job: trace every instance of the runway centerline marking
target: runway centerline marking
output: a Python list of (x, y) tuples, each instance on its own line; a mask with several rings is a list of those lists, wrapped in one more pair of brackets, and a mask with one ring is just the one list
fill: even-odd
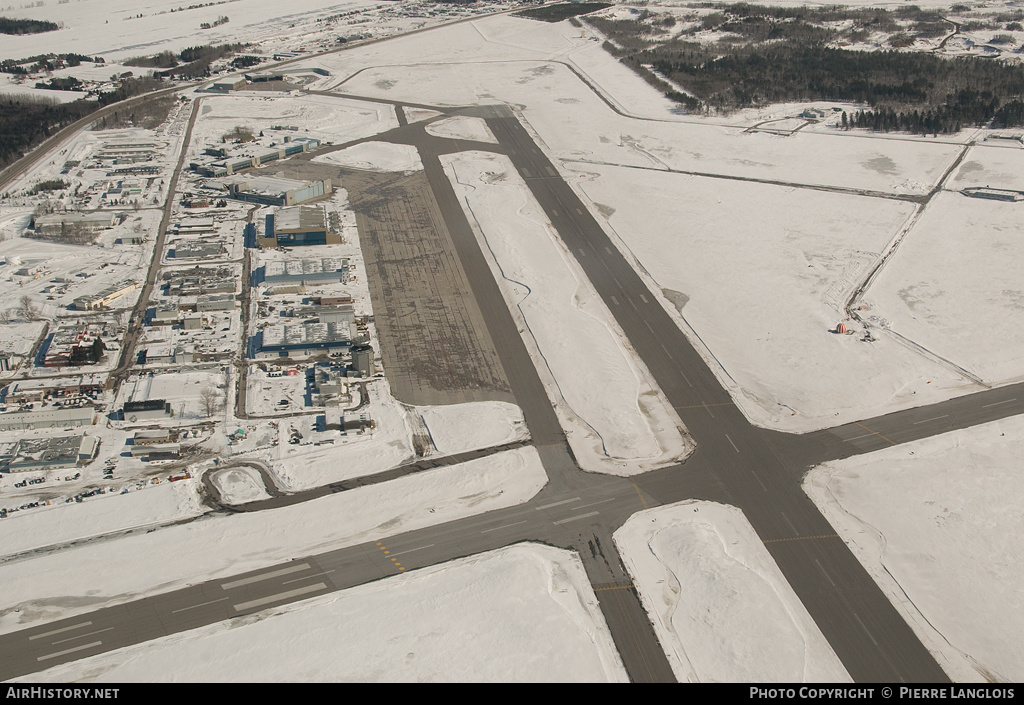
[(527, 522), (527, 519), (522, 521), (518, 522), (488, 529), (482, 530), (481, 533), (486, 533), (512, 527), (512, 526), (516, 526)]
[(225, 601), (229, 599), (228, 597), (218, 598), (218, 599), (174, 610), (172, 610), (172, 614), (173, 614), (213, 604), (217, 602)]
[(982, 406), (981, 408), (989, 408), (995, 406), (1013, 402), (1018, 400), (1016, 398), (998, 402), (997, 402)]
[(768, 492), (767, 488), (756, 473), (755, 472), (751, 470), (751, 473), (755, 478), (761, 486), (764, 492)]
[(56, 645), (61, 643), (65, 643), (76, 639), (95, 635), (106, 631), (110, 631), (114, 629), (114, 627), (107, 628), (88, 633), (82, 634), (77, 636), (64, 639), (52, 642), (51, 641), (52, 645)]
[(580, 496), (548, 504), (537, 507), (536, 510), (538, 511), (562, 505), (581, 500)]
[(323, 572), (297, 578), (287, 581), (282, 582), (281, 584), (285, 585), (311, 578), (318, 577), (331, 573), (335, 572), (335, 569), (331, 569)]
[(571, 511), (576, 511), (580, 509), (605, 503), (612, 501), (616, 501), (614, 500), (618, 498), (612, 498), (603, 500), (580, 506), (571, 508)]
[(727, 439), (737, 453), (739, 453), (740, 452), (738, 448), (732, 440), (730, 436), (728, 434), (724, 434)]
[(554, 521), (553, 524), (558, 525), (580, 519), (598, 515), (599, 513), (598, 511), (594, 511), (589, 513), (575, 516), (564, 519), (558, 521)]
[(237, 604), (232, 607), (237, 611), (240, 611), (282, 600), (286, 600), (320, 590), (328, 588), (325, 583), (321, 582), (316, 584), (272, 595), (266, 597)]
[(871, 434), (876, 435), (886, 441), (893, 445), (899, 445), (896, 442), (869, 428), (865, 426), (861, 423), (855, 421), (854, 423), (862, 428), (867, 431)]
[(948, 415), (943, 415), (941, 416), (932, 418), (916, 422), (914, 422), (914, 425), (917, 425), (941, 419), (948, 418)]
[(221, 585), (222, 589), (229, 589), (258, 582), (293, 573), (311, 568), (308, 564), (304, 563), (299, 565), (289, 567), (251, 577), (225, 583)]
[(435, 546), (435, 544), (429, 544), (431, 545), (422, 546), (417, 548), (411, 549), (396, 553), (392, 554), (392, 556), (397, 556), (421, 550)]
[(46, 637), (92, 625), (93, 621), (87, 621), (82, 623), (50, 631), (29, 637), (29, 640), (34, 640)]

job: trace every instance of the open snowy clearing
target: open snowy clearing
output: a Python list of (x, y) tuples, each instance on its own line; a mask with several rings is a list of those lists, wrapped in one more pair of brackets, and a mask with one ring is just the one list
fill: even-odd
[[(179, 51), (189, 46), (240, 41), (255, 42), (280, 34), (291, 23), (312, 23), (317, 16), (373, 7), (376, 3), (371, 0), (346, 0), (327, 7), (316, 0), (300, 0), (289, 4), (285, 15), (280, 4), (256, 0), (201, 3), (208, 6), (183, 9), (180, 0), (146, 0), (128, 5), (118, 0), (74, 0), (66, 3), (44, 3), (35, 8), (30, 3), (10, 13), (17, 18), (44, 19), (63, 23), (63, 29), (38, 34), (5, 37), (0, 57), (18, 59), (55, 51), (104, 56), (109, 61), (141, 55), (151, 55), (166, 50)], [(200, 29), (203, 23), (213, 24), (221, 16), (228, 16), (232, 21), (210, 29)]]
[(297, 682), (625, 682), (629, 681), (579, 557), (572, 553), (540, 544), (521, 544), (402, 574), (377, 582), (111, 652), (49, 669), (30, 678), (34, 682)]
[(1020, 141), (1015, 140), (991, 139), (980, 145), (971, 147), (961, 164), (951, 177), (947, 185), (951, 189), (959, 189), (973, 187), (987, 187), (1019, 190), (1024, 188), (1024, 150)]
[(740, 510), (725, 505), (695, 500), (639, 512), (614, 533), (615, 542), (634, 581), (679, 682), (851, 682), (848, 674)]
[(1001, 681), (1018, 683), (1024, 676), (1024, 591), (1020, 578), (1024, 565), (1024, 520), (1018, 500), (1024, 490), (1019, 460), (1024, 450), (1024, 417), (1015, 417), (819, 466), (804, 479), (805, 490), (955, 682)]
[(425, 127), (425, 131), (429, 134), (441, 137), (470, 140), (493, 143), (497, 143), (497, 139), (493, 135), (483, 119), (465, 116), (455, 116), (431, 123)]
[(471, 402), (456, 405), (411, 407), (411, 413), (418, 413), (427, 429), (436, 452), (442, 455), (495, 446), (529, 438), (529, 434), (520, 408), (516, 405), (504, 402)]
[(895, 201), (605, 166), (590, 168), (576, 183), (599, 219), (605, 220), (627, 258), (638, 261), (652, 288), (705, 355), (749, 418), (758, 424), (790, 431), (806, 431), (947, 398), (951, 391), (968, 390), (970, 382), (886, 337), (869, 344), (854, 336), (829, 333), (846, 315), (842, 305), (913, 212), (913, 205)]
[(1012, 323), (1024, 310), (1024, 283), (1021, 278), (1021, 263), (1024, 259), (1024, 204), (967, 197), (958, 193), (942, 193), (931, 202), (902, 244), (865, 292), (864, 302), (869, 308), (861, 314), (866, 320), (877, 320), (930, 353), (963, 369), (989, 384), (1002, 384), (1024, 380), (1024, 333)]
[[(247, 128), (257, 135), (281, 125), (298, 127), (301, 135), (339, 143), (371, 136), (398, 127), (398, 121), (393, 107), (389, 105), (314, 95), (297, 95), (221, 96), (205, 94), (196, 98), (201, 101), (200, 115), (194, 127), (189, 156), (198, 156), (207, 146), (222, 146), (223, 136), (238, 126)], [(283, 132), (287, 136), (295, 133)]]
[[(528, 447), (341, 493), (282, 508), (253, 513), (209, 517), (151, 532), (77, 547), (0, 566), (0, 582), (6, 587), (0, 599), (0, 632), (11, 632), (41, 621), (49, 621), (175, 589), (198, 582), (254, 570), (305, 555), (376, 540), (393, 534), (444, 523), (529, 501), (548, 481), (535, 448)], [(111, 571), (110, 566), (131, 565), (131, 570)]]
[(585, 469), (621, 475), (634, 474), (681, 461), (692, 449), (692, 444), (681, 435), (681, 422), (633, 352), (609, 312), (570, 255), (566, 254), (542, 211), (507, 157), (470, 151), (441, 159), (486, 255), (516, 317), (520, 318), (525, 340), (577, 458)]
[(351, 168), (385, 172), (410, 172), (422, 170), (423, 166), (415, 147), (408, 145), (379, 142), (366, 142), (341, 150), (332, 152), (314, 157), (312, 161)]
[(161, 524), (205, 513), (188, 481), (166, 482), (156, 485), (146, 484), (139, 490), (133, 480), (124, 484), (131, 490), (127, 494), (103, 495), (86, 499), (80, 503), (66, 503), (62, 500), (50, 507), (14, 514), (0, 522), (0, 554), (9, 556), (39, 548), (80, 540), (115, 532)]

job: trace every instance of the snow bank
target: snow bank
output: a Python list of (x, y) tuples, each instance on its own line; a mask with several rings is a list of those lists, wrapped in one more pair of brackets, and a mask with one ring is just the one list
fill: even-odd
[(521, 330), (527, 330), (524, 338), (577, 457), (585, 469), (622, 475), (634, 474), (677, 462), (693, 449), (680, 434), (681, 422), (632, 350), (611, 315), (573, 259), (565, 253), (544, 214), (506, 156), (469, 152), (441, 158), (457, 194), (463, 199), (483, 250), (516, 316), (522, 316)]
[(614, 535), (615, 542), (637, 587), (678, 680), (692, 682), (851, 682), (847, 672), (739, 509), (710, 502), (689, 501), (636, 513)]
[(348, 148), (314, 157), (311, 161), (359, 169), (386, 172), (409, 172), (422, 170), (423, 166), (415, 147), (408, 145), (379, 142), (366, 142)]

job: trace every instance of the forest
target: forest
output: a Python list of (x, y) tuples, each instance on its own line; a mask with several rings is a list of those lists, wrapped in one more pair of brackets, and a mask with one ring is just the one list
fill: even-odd
[[(950, 58), (928, 52), (900, 51), (895, 48), (872, 51), (856, 51), (838, 45), (881, 31), (891, 37), (936, 37), (953, 31), (955, 25), (937, 13), (908, 6), (898, 10), (833, 8), (766, 8), (743, 4), (720, 7), (681, 32), (668, 36), (669, 19), (640, 15), (634, 20), (619, 21), (588, 17), (586, 21), (610, 37), (605, 47), (666, 94), (692, 111), (730, 111), (782, 102), (828, 100), (868, 106), (848, 118), (846, 125), (884, 131), (949, 133), (970, 125), (1019, 126), (1024, 124), (1024, 70), (1019, 64), (975, 56)], [(715, 43), (699, 42), (695, 36), (702, 28), (722, 33)], [(819, 23), (825, 20), (854, 19), (842, 33)]]

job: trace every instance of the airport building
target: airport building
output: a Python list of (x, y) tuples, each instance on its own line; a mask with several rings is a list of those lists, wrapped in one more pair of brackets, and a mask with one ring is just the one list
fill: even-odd
[(340, 283), (345, 284), (348, 279), (348, 258), (305, 258), (288, 260), (273, 260), (266, 263), (263, 268), (262, 282), (269, 285), (282, 284), (310, 285)]
[(352, 333), (350, 324), (309, 323), (307, 324), (284, 324), (268, 326), (262, 330), (257, 358), (315, 355), (319, 353), (338, 353), (346, 351), (352, 347)]
[(276, 214), (270, 214), (266, 216), (263, 236), (257, 239), (257, 244), (261, 248), (307, 246), (333, 244), (341, 244), (340, 234), (329, 232), (325, 208), (316, 206), (300, 206), (291, 208), (280, 208)]
[(0, 414), (0, 431), (24, 430), (58, 428), (74, 428), (93, 424), (94, 409), (91, 407), (71, 408), (47, 407), (39, 410), (19, 411)]
[(293, 206), (332, 193), (333, 189), (331, 179), (307, 182), (268, 176), (256, 176), (238, 180), (226, 184), (228, 198), (271, 206)]
[(97, 232), (101, 230), (111, 228), (118, 224), (118, 214), (114, 212), (105, 212), (101, 211), (92, 213), (73, 212), (49, 215), (41, 215), (33, 218), (33, 227), (38, 233), (51, 236), (64, 234), (78, 230), (86, 232)]

